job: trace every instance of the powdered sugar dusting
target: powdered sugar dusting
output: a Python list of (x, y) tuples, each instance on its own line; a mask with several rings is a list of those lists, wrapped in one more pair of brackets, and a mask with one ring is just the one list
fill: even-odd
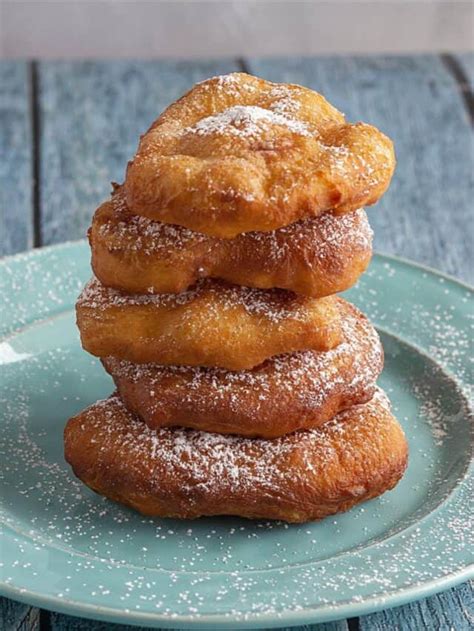
[[(309, 268), (315, 268), (319, 262), (331, 259), (334, 265), (337, 261), (339, 252), (342, 257), (346, 252), (366, 250), (371, 249), (373, 233), (364, 210), (360, 209), (354, 212), (341, 215), (335, 215), (331, 213), (325, 213), (314, 219), (307, 219), (287, 226), (273, 232), (265, 233), (257, 232), (247, 233), (246, 237), (257, 245), (263, 243), (267, 245), (269, 252), (267, 263), (263, 268), (270, 270), (272, 266), (282, 263), (291, 251), (296, 252), (304, 250), (306, 254), (305, 260)], [(307, 251), (307, 241), (317, 244), (317, 248), (310, 252)]]
[(252, 93), (256, 92), (256, 87), (249, 83), (241, 80), (241, 73), (230, 73), (223, 75), (218, 75), (202, 81), (195, 84), (208, 89), (216, 89), (223, 92), (233, 94), (237, 94), (240, 92), (248, 92)]
[(108, 243), (108, 247), (113, 250), (122, 248), (121, 240), (127, 240), (122, 244), (129, 251), (144, 251), (149, 254), (157, 250), (184, 249), (197, 243), (205, 242), (210, 238), (203, 234), (192, 231), (184, 227), (152, 220), (140, 215), (132, 215), (127, 207), (125, 196), (120, 189), (112, 195), (111, 202), (113, 206), (114, 217), (106, 221), (100, 225), (99, 232), (104, 238), (111, 237), (117, 240), (118, 244)]
[(274, 111), (255, 106), (236, 105), (214, 115), (204, 118), (191, 127), (186, 128), (183, 133), (192, 133), (201, 136), (211, 134), (227, 135), (244, 138), (252, 137), (257, 138), (274, 126), (284, 127), (290, 132), (303, 136), (311, 136), (310, 130), (303, 122)]
[[(390, 404), (385, 394), (378, 388), (370, 402), (341, 413), (319, 428), (271, 440), (255, 439), (177, 428), (152, 430), (128, 412), (118, 396), (94, 404), (89, 408), (92, 420), (87, 422), (88, 426), (96, 427), (100, 435), (117, 436), (117, 423), (120, 423), (119, 453), (134, 454), (138, 461), (152, 459), (183, 476), (182, 489), (191, 505), (198, 503), (201, 493), (220, 494), (223, 490), (238, 495), (248, 489), (259, 488), (263, 494), (276, 492), (282, 480), (294, 480), (297, 475), (303, 480), (312, 475), (320, 475), (326, 465), (343, 451), (347, 454), (354, 450), (352, 443), (355, 435), (364, 433), (363, 427), (368, 416), (390, 410)], [(300, 466), (297, 473), (294, 468), (282, 466), (286, 459), (297, 453), (307, 466)], [(94, 411), (102, 407), (102, 414), (96, 420)], [(317, 448), (318, 462), (314, 461), (313, 452)], [(150, 470), (151, 480), (154, 472)]]
[(377, 333), (368, 320), (354, 311), (345, 312), (342, 321), (344, 341), (332, 350), (325, 352), (304, 351), (273, 357), (257, 368), (235, 372), (217, 368), (210, 368), (137, 364), (113, 358), (107, 358), (104, 363), (112, 375), (132, 383), (138, 383), (149, 389), (151, 396), (146, 399), (150, 415), (163, 409), (163, 397), (167, 399), (168, 380), (172, 377), (172, 388), (179, 388), (179, 397), (182, 405), (202, 412), (220, 410), (226, 416), (236, 411), (237, 416), (252, 422), (257, 433), (261, 419), (267, 419), (269, 415), (278, 416), (278, 407), (292, 401), (292, 407), (303, 419), (318, 412), (331, 397), (343, 395), (345, 401), (370, 396), (376, 380), (382, 368), (383, 352)]
[(127, 243), (127, 249), (134, 251), (144, 251), (147, 253), (168, 247), (184, 248), (189, 244), (199, 242), (205, 242), (207, 237), (203, 234), (194, 232), (183, 227), (151, 220), (145, 217), (136, 215), (131, 215), (128, 221), (120, 221), (113, 224), (110, 222), (102, 224), (99, 230), (102, 235), (107, 236), (112, 235), (116, 237), (127, 237), (131, 241)]
[(77, 301), (77, 305), (82, 308), (87, 308), (96, 312), (96, 317), (101, 318), (105, 310), (116, 307), (143, 306), (169, 307), (186, 305), (197, 299), (204, 299), (209, 315), (217, 315), (226, 311), (241, 307), (250, 315), (261, 317), (272, 322), (279, 322), (285, 320), (306, 320), (310, 311), (335, 302), (332, 297), (317, 300), (299, 296), (283, 290), (265, 290), (243, 287), (206, 279), (201, 279), (192, 287), (185, 291), (178, 294), (127, 294), (115, 289), (105, 286), (93, 276), (84, 288)]
[(188, 250), (199, 245), (200, 259), (206, 261), (219, 249), (219, 257), (233, 259), (239, 254), (239, 249), (253, 244), (249, 249), (249, 257), (254, 253), (265, 252), (265, 259), (262, 263), (264, 270), (270, 273), (279, 265), (284, 265), (289, 257), (302, 253), (302, 259), (309, 270), (316, 269), (320, 262), (332, 261), (331, 270), (341, 257), (346, 257), (348, 252), (358, 252), (371, 250), (373, 234), (364, 209), (341, 215), (325, 213), (316, 218), (306, 219), (271, 232), (248, 232), (230, 240), (223, 240), (199, 233), (177, 225), (168, 224), (131, 214), (127, 207), (122, 193), (115, 193), (112, 199), (114, 214), (101, 224), (98, 231), (101, 239), (108, 240), (106, 244), (109, 251), (117, 251), (124, 250), (163, 257), (175, 255), (184, 249)]
[(302, 103), (295, 98), (303, 90), (294, 85), (290, 87), (285, 84), (277, 84), (269, 91), (269, 97), (272, 102), (270, 106), (271, 110), (278, 114), (285, 116), (293, 116), (299, 112)]

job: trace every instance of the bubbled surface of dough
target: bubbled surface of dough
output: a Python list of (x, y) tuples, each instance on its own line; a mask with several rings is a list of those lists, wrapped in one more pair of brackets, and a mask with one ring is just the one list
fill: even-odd
[(395, 167), (395, 159), (392, 141), (374, 127), (363, 123), (347, 123), (343, 115), (326, 101), (323, 96), (307, 88), (289, 84), (276, 84), (241, 72), (212, 78), (197, 85), (163, 112), (141, 139), (137, 152), (127, 169), (125, 188), (128, 205), (133, 213), (223, 238), (230, 238), (247, 231), (271, 231), (305, 218), (316, 216), (330, 209), (342, 213), (375, 203), (388, 187)]
[(152, 364), (139, 365), (111, 357), (103, 359), (103, 365), (114, 380), (119, 393), (126, 406), (154, 429), (167, 426), (183, 426), (206, 431), (267, 438), (273, 438), (302, 429), (311, 429), (321, 425), (343, 410), (369, 400), (375, 391), (375, 382), (383, 367), (383, 350), (377, 333), (366, 317), (352, 305), (340, 299), (340, 307), (343, 341), (335, 348), (327, 352), (304, 351), (279, 356), (268, 360), (254, 369), (234, 372), (222, 369), (195, 367), (163, 366)]
[(131, 295), (104, 286), (96, 279), (92, 279), (84, 289), (76, 304), (77, 321), (84, 349), (99, 357), (112, 356), (138, 363), (156, 363), (169, 365), (216, 366), (234, 370), (252, 368), (272, 356), (303, 349), (330, 350), (342, 340), (341, 321), (338, 298), (334, 296), (316, 299), (298, 295), (284, 290), (262, 290), (230, 285), (221, 281), (205, 279), (187, 291), (179, 294)]
[(363, 209), (341, 215), (326, 213), (316, 218), (306, 219), (272, 232), (248, 232), (231, 239), (222, 239), (199, 233), (177, 225), (167, 224), (131, 214), (124, 198), (123, 188), (118, 187), (111, 198), (97, 209), (89, 233), (94, 274), (106, 285), (130, 293), (178, 293), (185, 290), (202, 277), (219, 278), (235, 284), (260, 288), (282, 288), (313, 297), (320, 297), (343, 291), (352, 286), (367, 267), (372, 253), (372, 232)]
[(352, 407), (318, 429), (298, 432), (272, 440), (251, 439), (182, 429), (151, 430), (127, 410), (117, 396), (94, 404), (69, 421), (65, 430), (65, 456), (77, 476), (93, 490), (111, 499), (125, 504), (147, 515), (190, 519), (206, 515), (236, 515), (250, 518), (279, 519), (291, 522), (315, 520), (342, 511), (393, 488), (403, 474), (407, 461), (407, 444), (402, 429), (391, 413), (387, 397), (379, 389), (369, 403)]

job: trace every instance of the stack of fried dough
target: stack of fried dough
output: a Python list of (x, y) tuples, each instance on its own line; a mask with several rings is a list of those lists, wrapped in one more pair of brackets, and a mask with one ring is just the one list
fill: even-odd
[(407, 464), (407, 443), (386, 396), (375, 384), (384, 362), (380, 338), (365, 315), (336, 294), (352, 286), (370, 262), (372, 233), (363, 206), (375, 203), (388, 187), (395, 165), (392, 142), (372, 125), (350, 123), (319, 94), (301, 86), (271, 83), (239, 72), (201, 82), (164, 112), (144, 135), (122, 185), (115, 185), (112, 195), (96, 212), (89, 232), (94, 276), (77, 300), (77, 317), (83, 348), (99, 358), (117, 385), (111, 398), (93, 404), (68, 422), (65, 432), (65, 455), (77, 476), (93, 490), (148, 515), (184, 518), (225, 514), (299, 522), (323, 518), (394, 488)]

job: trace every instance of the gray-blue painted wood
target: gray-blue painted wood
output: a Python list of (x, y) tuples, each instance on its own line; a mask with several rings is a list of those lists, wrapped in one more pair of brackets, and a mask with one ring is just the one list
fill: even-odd
[(474, 592), (472, 583), (465, 583), (460, 587), (411, 604), (359, 618), (359, 631), (420, 631), (424, 630), (443, 631), (471, 631), (474, 627)]
[[(126, 625), (114, 624), (75, 617), (51, 612), (49, 616), (48, 627), (49, 631), (146, 631), (149, 627), (142, 627)], [(161, 631), (159, 629), (154, 631)]]
[[(125, 625), (119, 625), (83, 619), (55, 613), (51, 613), (48, 622), (48, 627), (49, 631), (152, 631), (147, 627), (140, 627)], [(276, 630), (279, 631), (348, 631), (348, 626), (346, 621), (333, 622), (316, 625), (309, 625), (294, 627), (287, 627)], [(186, 631), (184, 628), (177, 631)]]
[(31, 607), (25, 604), (16, 602), (2, 597), (0, 597), (0, 631), (35, 631), (39, 630), (39, 610)]
[(474, 89), (474, 52), (469, 52), (467, 53), (457, 54), (453, 56), (458, 62), (462, 68), (464, 73), (468, 80), (468, 87), (472, 92)]
[(312, 625), (307, 625), (296, 627), (287, 627), (276, 629), (268, 629), (263, 631), (348, 631), (348, 623), (344, 620), (342, 621), (337, 621)]
[(29, 107), (29, 81), (28, 64), (23, 62), (3, 61), (0, 64), (0, 227), (0, 256), (14, 253), (31, 248), (33, 243), (32, 216), (32, 154), (31, 119)]
[(39, 68), (39, 89), (41, 133), (41, 230), (43, 243), (48, 244), (84, 236), (94, 210), (109, 194), (111, 181), (122, 182), (127, 162), (134, 154), (139, 138), (163, 109), (197, 82), (210, 76), (235, 70), (238, 66), (233, 62), (126, 62), (72, 62), (40, 63)]
[(300, 83), (320, 91), (352, 121), (363, 120), (379, 127), (394, 140), (398, 161), (397, 169), (390, 189), (377, 206), (368, 211), (375, 233), (375, 245), (378, 250), (407, 257), (442, 270), (470, 282), (474, 281), (474, 268), (472, 238), (474, 231), (473, 201), (474, 197), (473, 137), (463, 100), (455, 80), (438, 56), (415, 56), (411, 57), (351, 57), (307, 59), (249, 60), (250, 71), (272, 80)]

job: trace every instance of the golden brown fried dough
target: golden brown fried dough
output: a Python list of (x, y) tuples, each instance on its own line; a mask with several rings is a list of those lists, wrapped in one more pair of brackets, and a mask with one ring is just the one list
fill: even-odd
[(65, 430), (65, 456), (77, 476), (93, 490), (151, 516), (182, 518), (228, 514), (250, 518), (279, 519), (291, 522), (304, 522), (347, 510), (356, 504), (377, 496), (394, 487), (405, 471), (407, 460), (407, 444), (402, 429), (392, 415), (387, 397), (379, 389), (369, 403), (352, 407), (318, 429), (298, 432), (273, 440), (252, 439), (180, 429), (152, 430), (127, 410), (117, 395), (94, 404), (69, 421)]
[(343, 410), (371, 399), (375, 389), (375, 382), (383, 367), (383, 350), (377, 333), (365, 316), (354, 307), (341, 299), (340, 308), (344, 341), (335, 348), (326, 352), (305, 351), (278, 356), (251, 370), (233, 372), (222, 369), (135, 364), (114, 358), (103, 359), (103, 365), (113, 378), (122, 399), (128, 409), (139, 416), (153, 429), (168, 426), (181, 426), (212, 432), (273, 438), (298, 430), (318, 427)]
[(283, 290), (262, 290), (246, 288), (206, 279), (201, 281), (193, 288), (180, 294), (129, 295), (104, 286), (94, 278), (84, 289), (76, 305), (77, 320), (83, 347), (92, 354), (101, 357), (112, 356), (138, 363), (156, 363), (170, 365), (216, 366), (234, 370), (251, 368), (273, 355), (305, 349), (328, 350), (338, 344), (342, 338), (338, 300), (335, 296), (315, 299), (297, 295)]
[(272, 231), (302, 219), (316, 216), (332, 208), (339, 213), (351, 211), (376, 202), (388, 187), (396, 163), (392, 142), (376, 128), (362, 123), (351, 124), (319, 94), (302, 86), (272, 83), (243, 73), (235, 73), (203, 81), (165, 110), (141, 139), (135, 158), (128, 165), (125, 186), (128, 205), (133, 213), (223, 238), (232, 238), (241, 233), (252, 231)]
[(240, 285), (262, 288), (282, 288), (313, 297), (321, 297), (349, 289), (366, 269), (372, 255), (372, 233), (365, 211), (361, 210), (338, 216), (328, 212), (315, 219), (304, 220), (273, 232), (249, 232), (232, 239), (220, 239), (192, 231), (184, 227), (162, 223), (131, 214), (126, 205), (122, 188), (118, 188), (110, 200), (101, 205), (95, 213), (89, 235), (94, 273), (104, 285), (132, 293), (178, 293), (185, 290), (200, 278), (207, 277), (219, 278)]

